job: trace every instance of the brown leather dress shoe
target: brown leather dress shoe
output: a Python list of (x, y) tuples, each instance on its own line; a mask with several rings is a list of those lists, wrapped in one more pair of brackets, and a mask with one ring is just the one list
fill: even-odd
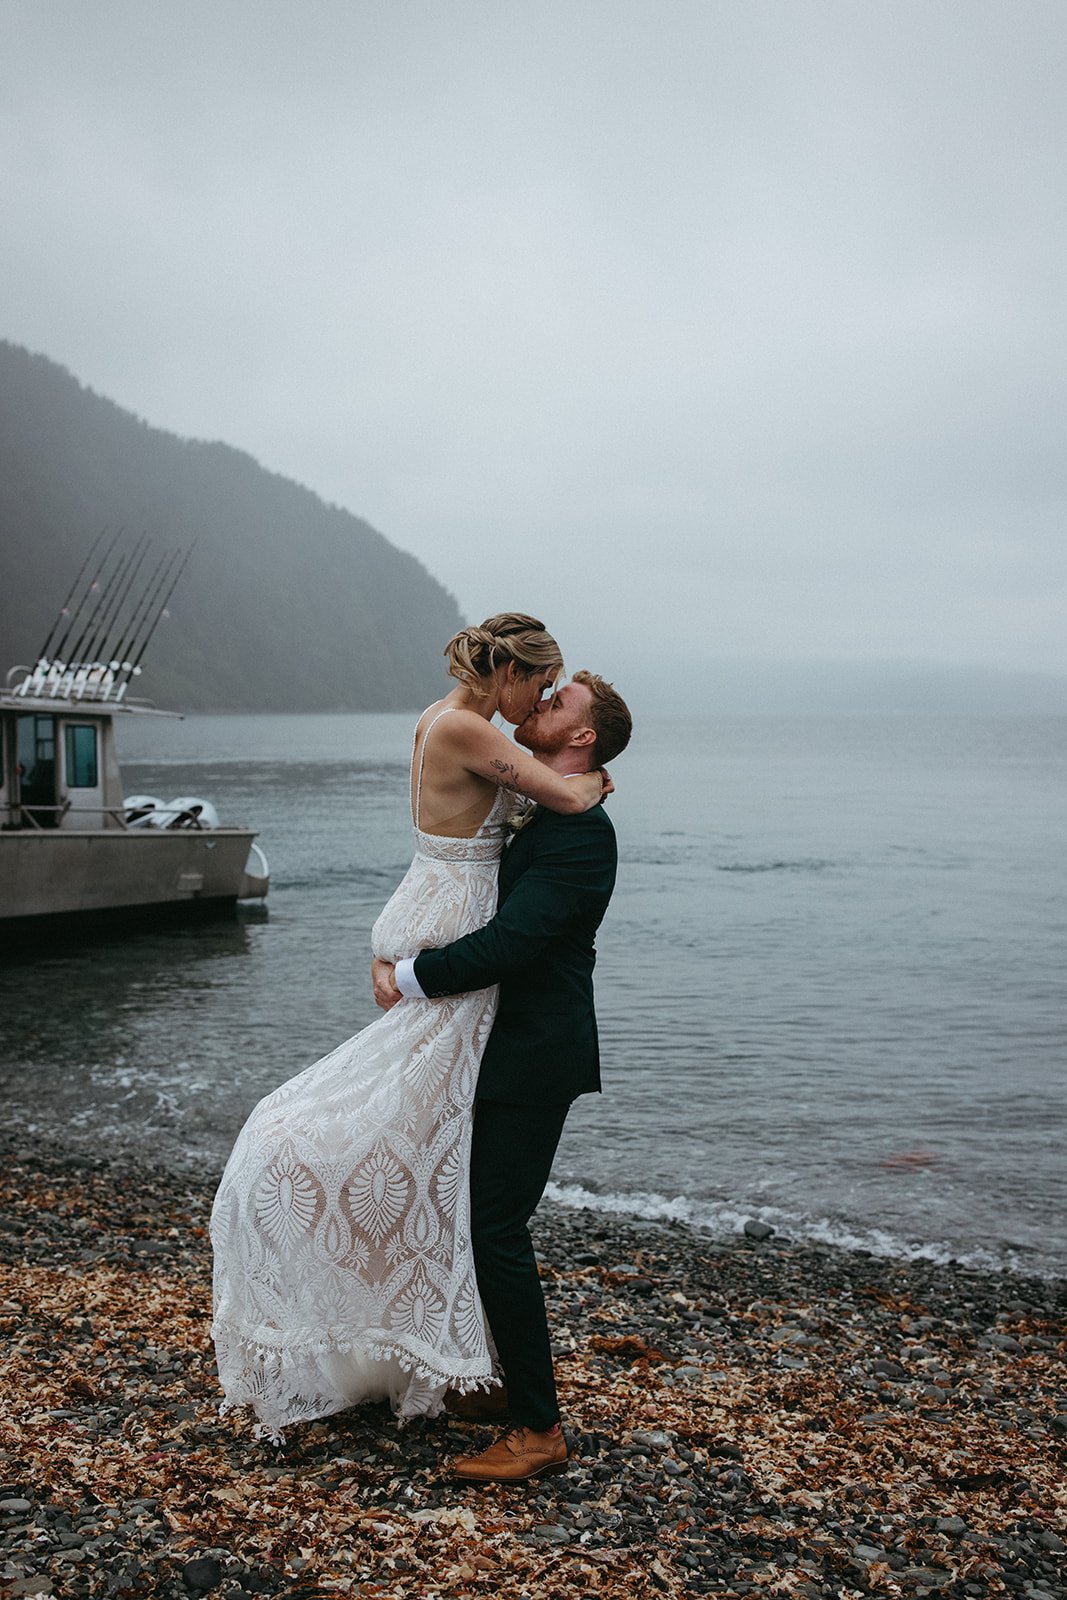
[(488, 1390), (477, 1390), (466, 1393), (450, 1389), (445, 1395), (445, 1411), (462, 1420), (475, 1422), (505, 1420), (509, 1415), (507, 1390), (500, 1385)]
[(565, 1470), (568, 1456), (566, 1443), (561, 1427), (552, 1432), (535, 1432), (526, 1428), (517, 1428), (477, 1456), (458, 1458), (453, 1465), (453, 1474), (460, 1479), (477, 1482), (517, 1482), (539, 1475)]

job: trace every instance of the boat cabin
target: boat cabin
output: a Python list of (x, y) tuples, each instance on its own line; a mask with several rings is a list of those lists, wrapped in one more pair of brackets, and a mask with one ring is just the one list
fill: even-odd
[(86, 706), (57, 706), (25, 701), (25, 708), (12, 709), (9, 700), (0, 711), (0, 829), (121, 829), (124, 825), (124, 800), (111, 711), (95, 713)]

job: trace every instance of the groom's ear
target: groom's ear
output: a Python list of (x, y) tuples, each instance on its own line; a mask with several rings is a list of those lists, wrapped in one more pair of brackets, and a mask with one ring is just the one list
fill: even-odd
[(592, 726), (576, 729), (569, 742), (572, 747), (581, 748), (587, 748), (596, 742), (596, 733)]

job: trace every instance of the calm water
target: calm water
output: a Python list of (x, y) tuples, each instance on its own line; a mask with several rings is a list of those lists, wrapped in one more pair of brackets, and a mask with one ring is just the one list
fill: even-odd
[[(617, 765), (612, 811), (622, 844), (619, 886), (601, 935), (597, 980), (607, 1091), (574, 1107), (556, 1166), (561, 1197), (687, 1218), (722, 1232), (755, 1215), (791, 1234), (1047, 1272), (1066, 1269), (1064, 1144), (1067, 1131), (1067, 858), (1063, 849), (1067, 719), (644, 719), (637, 744)], [(274, 874), (268, 913), (200, 929), (143, 935), (35, 959), (1, 972), (0, 1084), (10, 1121), (82, 1148), (128, 1149), (217, 1172), (243, 1116), (261, 1094), (373, 1018), (368, 979), (368, 929), (407, 865), (406, 768), (412, 718), (383, 716), (194, 718), (123, 729), (126, 792), (206, 795), (227, 821), (257, 825)]]

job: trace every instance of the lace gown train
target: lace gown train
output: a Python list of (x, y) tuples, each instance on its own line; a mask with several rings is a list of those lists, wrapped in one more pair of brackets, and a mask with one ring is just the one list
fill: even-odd
[[(470, 1238), (468, 1180), (472, 1104), (481, 1056), (493, 1022), (497, 991), (491, 988), (441, 1001), (406, 1000), (258, 1103), (239, 1135), (216, 1195), (210, 1226), (215, 1255), (214, 1338), (225, 1409), (248, 1404), (257, 1416), (257, 1432), (276, 1438), (291, 1423), (329, 1415), (360, 1401), (388, 1399), (400, 1419), (439, 1412), (446, 1388), (484, 1387), (492, 1375), (491, 1348), (476, 1286)], [(373, 952), (392, 961), (447, 942), (488, 922), (495, 910), (498, 863), (505, 837), (506, 796), (500, 790), (484, 823), (472, 839), (448, 838), (415, 830), (416, 852), (410, 868), (373, 928)]]

